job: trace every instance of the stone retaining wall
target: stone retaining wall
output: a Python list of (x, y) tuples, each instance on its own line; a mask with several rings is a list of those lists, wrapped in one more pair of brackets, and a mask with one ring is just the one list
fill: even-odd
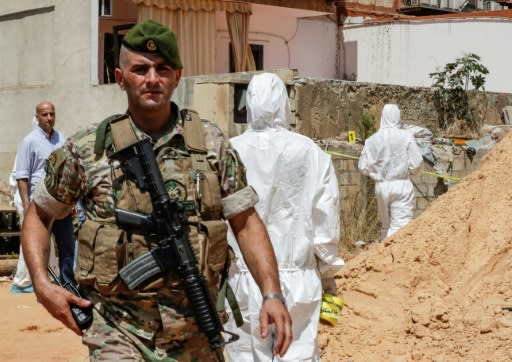
[[(290, 87), (290, 97), (295, 118), (294, 128), (297, 132), (315, 139), (322, 139), (342, 136), (344, 132), (357, 129), (364, 114), (372, 116), (376, 120), (377, 128), (383, 106), (387, 103), (395, 103), (400, 107), (402, 123), (420, 126), (431, 130), (434, 134), (438, 133), (438, 121), (439, 113), (435, 105), (433, 92), (431, 88), (410, 87), (391, 85), (360, 83), (334, 80), (323, 80), (307, 78), (294, 78)], [(512, 105), (512, 94), (481, 92), (468, 92), (468, 102), (470, 113), (473, 118), (484, 124), (496, 125), (501, 124), (501, 115), (504, 108), (508, 105)]]
[[(440, 173), (432, 167), (426, 162), (422, 163), (424, 172), (412, 177), (415, 188), (416, 197), (415, 200), (415, 217), (422, 213), (435, 198), (439, 196), (458, 182), (449, 178), (452, 177), (461, 179), (477, 168), (481, 159), (488, 151), (483, 149), (479, 149), (476, 155), (471, 158), (458, 146), (451, 146), (458, 154), (453, 153), (453, 160), (444, 166), (445, 171), (442, 175), (449, 176), (448, 180), (431, 175)], [(373, 188), (373, 183), (370, 178), (360, 173), (357, 166), (360, 153), (363, 146), (359, 144), (351, 145), (346, 142), (335, 142), (321, 141), (318, 145), (328, 152), (330, 152), (336, 172), (340, 189), (342, 207), (344, 202), (349, 199), (351, 194), (358, 193), (365, 193), (368, 187)], [(371, 193), (367, 197), (374, 197)]]

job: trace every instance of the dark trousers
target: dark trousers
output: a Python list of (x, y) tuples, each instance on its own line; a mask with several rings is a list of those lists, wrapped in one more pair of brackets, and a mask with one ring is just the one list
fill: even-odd
[(61, 283), (65, 284), (68, 283), (75, 285), (74, 273), (75, 255), (75, 237), (73, 227), (73, 219), (71, 214), (60, 220), (55, 220), (55, 221), (52, 227), (52, 232), (54, 236), (58, 251), (59, 266)]

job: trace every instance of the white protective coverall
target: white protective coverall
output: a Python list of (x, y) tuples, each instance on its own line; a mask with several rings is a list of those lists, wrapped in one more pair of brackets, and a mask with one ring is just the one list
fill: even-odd
[[(321, 277), (333, 281), (334, 275), (344, 263), (338, 256), (338, 244), (340, 219), (338, 183), (330, 156), (325, 153), (309, 138), (287, 130), (291, 115), (289, 102), (285, 85), (279, 77), (273, 74), (263, 73), (252, 78), (246, 95), (248, 130), (241, 135), (230, 140), (239, 153), (242, 161), (246, 167), (248, 184), (254, 187), (260, 198), (256, 208), (268, 231), (277, 258), (282, 290), (292, 319), (294, 339), (283, 358), (275, 357), (273, 361), (319, 361), (317, 333), (322, 295)], [(230, 284), (234, 291), (245, 323), (239, 330), (231, 317), (225, 329), (240, 334), (240, 340), (226, 346), (228, 360), (237, 362), (272, 361), (272, 338), (261, 339), (259, 316), (262, 301), (262, 296), (245, 263), (234, 237), (230, 231), (228, 239), (236, 254), (237, 258), (230, 272)]]
[(413, 135), (408, 131), (401, 129), (400, 110), (396, 104), (386, 104), (383, 108), (379, 130), (366, 140), (359, 161), (358, 168), (364, 174), (371, 177), (375, 182), (375, 192), (381, 225), (381, 240), (391, 235), (411, 221), (413, 217), (414, 199), (414, 189), (410, 177), (418, 172), (422, 165), (422, 153), (416, 143)]

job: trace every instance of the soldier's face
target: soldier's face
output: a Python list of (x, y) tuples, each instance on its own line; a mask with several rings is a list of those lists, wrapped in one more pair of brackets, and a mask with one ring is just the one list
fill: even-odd
[(125, 54), (121, 54), (122, 60), (122, 68), (117, 68), (115, 73), (117, 82), (121, 88), (127, 92), (129, 106), (148, 110), (163, 107), (169, 107), (170, 99), (174, 90), (177, 86), (181, 77), (181, 70), (176, 70), (171, 67), (160, 54), (150, 53), (143, 53), (125, 50)]
[(39, 127), (44, 130), (47, 134), (51, 133), (54, 127), (55, 123), (55, 110), (53, 105), (49, 103), (45, 103), (38, 105), (36, 112), (36, 118), (38, 122)]

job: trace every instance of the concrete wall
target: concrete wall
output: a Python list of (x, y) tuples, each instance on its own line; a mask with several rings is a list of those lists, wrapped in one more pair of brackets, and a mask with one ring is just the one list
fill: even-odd
[(426, 87), (432, 84), (429, 74), (443, 69), (446, 64), (468, 53), (475, 53), (481, 57), (481, 61), (489, 70), (485, 86), (487, 91), (512, 93), (512, 70), (508, 63), (512, 53), (512, 48), (506, 44), (510, 41), (508, 36), (512, 31), (512, 18), (474, 18), (467, 12), (466, 18), (447, 19), (443, 18), (423, 20), (419, 19), (398, 21), (391, 23), (379, 23), (363, 25), (346, 25), (344, 29), (344, 42), (355, 42), (357, 54), (357, 81), (366, 82)]
[[(91, 56), (97, 52), (97, 48), (93, 51), (92, 44), (97, 44), (97, 39), (93, 39), (97, 34), (97, 1), (59, 0), (50, 1), (32, 0), (2, 2), (0, 9), (0, 52), (2, 56), (2, 66), (0, 70), (0, 132), (3, 136), (0, 142), (0, 175), (4, 180), (10, 172), (18, 145), (31, 128), (30, 123), (35, 112), (35, 106), (39, 101), (47, 99), (56, 105), (56, 127), (68, 135), (85, 124), (99, 121), (112, 113), (126, 109), (125, 95), (118, 90), (117, 85), (97, 85), (97, 80), (91, 79), (91, 74), (97, 74), (96, 68), (91, 72)], [(90, 20), (95, 18), (96, 24)]]
[[(299, 77), (294, 70), (274, 70), (284, 79), (288, 88), (294, 119), (291, 124), (292, 129), (313, 139), (347, 139), (346, 132), (353, 129), (357, 134), (361, 120), (365, 114), (372, 116), (378, 125), (382, 108), (387, 103), (395, 103), (400, 106), (402, 123), (420, 126), (429, 129), (435, 133), (439, 133), (438, 124), (439, 113), (435, 105), (433, 92), (430, 88), (412, 87)], [(218, 123), (226, 134), (232, 137), (245, 130), (244, 124), (233, 125), (233, 113), (236, 106), (234, 98), (234, 88), (239, 85), (246, 87), (254, 73), (237, 73), (190, 77), (183, 79), (174, 98), (182, 106), (198, 110), (202, 117), (210, 119)], [(468, 96), (469, 112), (479, 124), (501, 124), (501, 115), (503, 108), (512, 104), (512, 94), (505, 93), (479, 92), (469, 91)], [(452, 133), (452, 137), (461, 136)]]
[[(342, 81), (305, 78), (297, 78), (294, 82), (293, 92), (291, 94), (295, 111), (296, 125), (297, 131), (310, 137), (321, 139), (344, 135), (349, 130), (357, 130), (360, 121), (364, 114), (372, 115), (375, 120), (380, 120), (380, 113), (385, 103), (397, 103), (401, 109), (401, 117), (404, 123), (418, 125), (436, 131), (438, 127), (438, 120), (439, 114), (433, 99), (433, 92), (430, 88), (410, 87)], [(479, 92), (469, 92), (469, 105), (472, 116), (481, 123), (496, 124), (501, 123), (500, 116), (503, 108), (508, 105), (512, 105), (512, 94), (503, 93)]]

